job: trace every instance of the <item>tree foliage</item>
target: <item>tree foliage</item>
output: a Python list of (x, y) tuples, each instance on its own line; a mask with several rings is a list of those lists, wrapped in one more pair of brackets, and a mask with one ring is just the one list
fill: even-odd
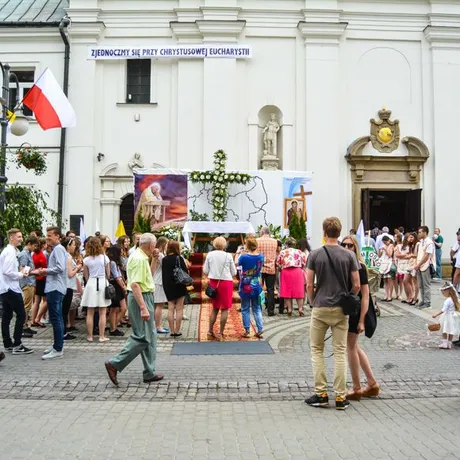
[(0, 236), (5, 237), (10, 228), (19, 228), (25, 236), (35, 230), (42, 229), (45, 224), (55, 225), (59, 220), (59, 214), (49, 207), (49, 195), (33, 186), (23, 186), (16, 184), (7, 186), (5, 195), (6, 201), (4, 214), (0, 220)]
[(135, 221), (133, 231), (135, 232), (144, 233), (148, 233), (152, 231), (150, 220), (143, 217), (141, 213), (138, 213), (137, 217)]
[(304, 217), (302, 216), (300, 220), (296, 214), (297, 213), (293, 213), (289, 227), (289, 235), (298, 241), (300, 239), (306, 238), (306, 223)]

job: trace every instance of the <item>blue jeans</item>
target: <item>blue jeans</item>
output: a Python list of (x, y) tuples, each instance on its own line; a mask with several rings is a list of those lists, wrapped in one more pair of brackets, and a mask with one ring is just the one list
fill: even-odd
[(440, 248), (438, 249), (436, 249), (436, 277), (440, 279), (442, 278), (442, 267), (441, 263), (442, 253), (442, 249)]
[(246, 330), (250, 330), (250, 307), (252, 307), (253, 314), (256, 324), (258, 333), (263, 331), (262, 309), (258, 297), (255, 298), (241, 298), (241, 306), (243, 325)]
[(58, 352), (62, 351), (64, 342), (63, 338), (64, 336), (64, 325), (62, 313), (62, 304), (64, 296), (61, 292), (55, 290), (47, 293), (46, 294), (47, 301), (48, 305), (49, 319), (52, 325), (53, 329), (53, 333), (54, 339), (53, 348)]

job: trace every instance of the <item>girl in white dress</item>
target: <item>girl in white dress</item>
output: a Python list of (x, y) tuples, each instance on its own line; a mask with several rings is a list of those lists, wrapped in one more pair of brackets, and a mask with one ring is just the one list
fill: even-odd
[(443, 335), (443, 340), (439, 347), (443, 349), (451, 349), (453, 336), (460, 334), (460, 302), (456, 291), (454, 287), (451, 283), (446, 283), (441, 289), (442, 294), (446, 297), (442, 310), (431, 317), (435, 318), (440, 317), (441, 328)]
[(169, 329), (162, 327), (162, 314), (163, 306), (168, 302), (163, 288), (162, 273), (162, 259), (165, 257), (168, 240), (166, 237), (159, 237), (157, 241), (156, 248), (159, 252), (158, 258), (152, 258), (151, 268), (155, 286), (154, 298), (155, 312), (155, 321), (157, 333), (162, 334), (169, 334)]
[(94, 314), (96, 308), (99, 308), (99, 342), (105, 342), (109, 340), (105, 335), (106, 317), (107, 307), (111, 304), (111, 300), (105, 298), (105, 289), (108, 284), (108, 280), (110, 277), (110, 265), (108, 257), (103, 254), (103, 249), (100, 239), (96, 237), (91, 237), (86, 245), (86, 256), (83, 261), (84, 267), (84, 277), (87, 283), (82, 298), (81, 305), (87, 307), (87, 316), (86, 321), (88, 333), (88, 341), (93, 343), (93, 336)]

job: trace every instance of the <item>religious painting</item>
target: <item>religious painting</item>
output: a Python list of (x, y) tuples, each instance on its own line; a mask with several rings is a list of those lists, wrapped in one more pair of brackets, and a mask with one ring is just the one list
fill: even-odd
[(288, 228), (292, 221), (295, 214), (300, 221), (302, 217), (306, 221), (306, 212), (305, 199), (301, 198), (284, 198), (284, 228)]
[[(283, 221), (285, 230), (289, 227), (290, 220), (287, 213), (292, 206), (296, 209), (291, 210), (291, 216), (295, 211), (299, 216), (302, 215), (309, 228), (309, 216), (311, 215), (312, 205), (312, 180), (311, 176), (304, 175), (306, 176), (299, 176), (283, 177), (283, 192), (284, 200)], [(297, 204), (293, 203), (297, 200)]]
[(134, 174), (134, 192), (135, 223), (146, 222), (150, 223), (151, 230), (155, 231), (164, 226), (171, 225), (182, 225), (187, 220), (188, 208), (187, 202), (188, 196), (188, 178), (187, 174)]

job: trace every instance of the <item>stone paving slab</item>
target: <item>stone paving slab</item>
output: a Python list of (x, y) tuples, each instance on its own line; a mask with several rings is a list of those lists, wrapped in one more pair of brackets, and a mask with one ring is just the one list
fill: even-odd
[(344, 459), (433, 460), (458, 458), (458, 421), (459, 401), (450, 399), (425, 399), (419, 400), (368, 401), (354, 404), (345, 412), (328, 409), (313, 409), (298, 401), (242, 402), (219, 403), (215, 402), (121, 402), (2, 401), (0, 408), (0, 434), (1, 456), (8, 459), (59, 460), (67, 458), (83, 460), (123, 460), (130, 458), (145, 460), (221, 460), (253, 460), (266, 459), (287, 460)]

